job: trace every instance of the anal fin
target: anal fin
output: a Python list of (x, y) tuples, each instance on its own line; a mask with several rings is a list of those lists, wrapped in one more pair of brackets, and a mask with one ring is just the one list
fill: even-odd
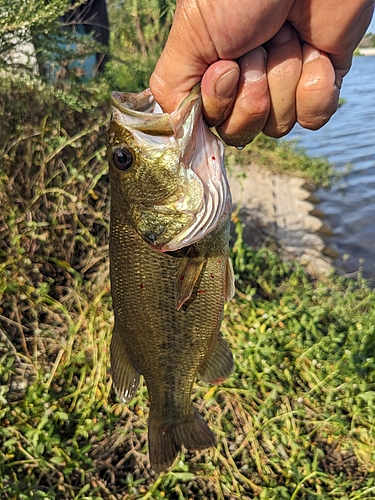
[(203, 267), (206, 260), (204, 257), (184, 257), (181, 263), (177, 274), (176, 281), (176, 306), (178, 311), (183, 305), (190, 297), (193, 291), (195, 285), (199, 277)]
[(214, 349), (210, 354), (208, 358), (204, 360), (202, 365), (198, 371), (198, 376), (202, 381), (207, 383), (218, 384), (222, 382), (230, 376), (233, 370), (234, 363), (232, 354), (227, 343), (220, 334), (218, 341)]
[(114, 389), (120, 400), (125, 403), (130, 401), (134, 396), (138, 388), (140, 380), (140, 374), (132, 365), (129, 359), (124, 345), (122, 341), (120, 331), (119, 333), (115, 326), (113, 333), (111, 343), (111, 371)]

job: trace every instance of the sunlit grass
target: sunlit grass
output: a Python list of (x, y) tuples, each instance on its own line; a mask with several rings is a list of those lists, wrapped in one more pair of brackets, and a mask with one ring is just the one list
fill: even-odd
[(276, 173), (285, 173), (293, 175), (297, 175), (319, 186), (329, 187), (334, 180), (338, 178), (333, 164), (326, 159), (321, 157), (315, 158), (308, 156), (303, 148), (299, 147), (297, 141), (275, 140), (260, 133), (255, 140), (244, 149), (239, 151), (234, 148), (226, 147), (226, 160), (229, 167), (234, 164), (243, 166), (246, 173), (246, 166), (252, 163), (265, 167)]

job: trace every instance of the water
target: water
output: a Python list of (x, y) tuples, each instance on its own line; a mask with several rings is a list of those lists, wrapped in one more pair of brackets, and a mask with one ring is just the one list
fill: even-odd
[(334, 233), (329, 243), (336, 248), (340, 255), (334, 263), (340, 272), (347, 273), (355, 273), (360, 267), (367, 278), (375, 278), (375, 98), (375, 55), (366, 57), (355, 57), (351, 71), (345, 78), (341, 93), (346, 102), (337, 112), (328, 124), (318, 131), (307, 131), (297, 125), (286, 139), (296, 139), (310, 156), (322, 156), (334, 163), (338, 171), (343, 171), (348, 163), (352, 165), (351, 171), (329, 190), (320, 189), (316, 194), (321, 201), (320, 207), (325, 215)]

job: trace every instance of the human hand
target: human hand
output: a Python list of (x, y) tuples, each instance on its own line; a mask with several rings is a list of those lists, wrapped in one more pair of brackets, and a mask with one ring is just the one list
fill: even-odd
[(173, 25), (164, 51), (158, 62), (150, 81), (150, 87), (156, 99), (166, 112), (174, 111), (196, 83), (201, 82), (204, 116), (209, 126), (214, 126), (227, 144), (241, 146), (249, 143), (261, 131), (273, 137), (280, 137), (288, 133), (297, 121), (305, 128), (316, 129), (324, 125), (336, 110), (342, 79), (350, 68), (353, 51), (364, 34), (371, 19), (374, 5), (374, 0), (233, 0), (229, 2), (222, 0), (179, 0), (177, 4)]

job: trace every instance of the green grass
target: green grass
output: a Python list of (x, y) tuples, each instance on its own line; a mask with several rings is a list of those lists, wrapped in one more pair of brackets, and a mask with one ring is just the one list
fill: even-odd
[[(0, 132), (1, 169), (0, 186), (0, 483), (1, 499), (181, 499), (196, 498), (219, 499), (251, 498), (274, 499), (369, 499), (375, 496), (374, 416), (375, 384), (375, 294), (360, 277), (354, 281), (333, 275), (314, 282), (300, 265), (284, 262), (266, 248), (256, 252), (242, 243), (242, 225), (237, 222), (233, 254), (237, 283), (237, 295), (227, 306), (222, 330), (236, 356), (235, 374), (221, 386), (194, 386), (194, 401), (218, 437), (217, 447), (203, 452), (182, 453), (170, 472), (156, 476), (148, 466), (146, 433), (148, 412), (147, 391), (143, 386), (129, 405), (119, 404), (112, 393), (109, 372), (109, 344), (113, 319), (108, 277), (108, 181), (104, 147), (104, 131), (108, 108), (86, 90), (72, 100), (54, 93), (11, 87), (0, 95), (3, 126)], [(272, 159), (280, 158), (277, 146), (269, 148)], [(265, 144), (257, 154), (266, 155)]]
[(303, 178), (319, 186), (329, 187), (334, 180), (338, 177), (333, 164), (326, 159), (321, 157), (315, 158), (308, 156), (303, 148), (297, 146), (296, 141), (275, 140), (260, 133), (253, 142), (244, 149), (239, 151), (234, 148), (226, 147), (226, 160), (229, 167), (234, 164), (242, 166), (246, 169), (246, 166), (252, 163), (265, 167), (276, 173), (285, 173), (289, 175), (296, 175)]

